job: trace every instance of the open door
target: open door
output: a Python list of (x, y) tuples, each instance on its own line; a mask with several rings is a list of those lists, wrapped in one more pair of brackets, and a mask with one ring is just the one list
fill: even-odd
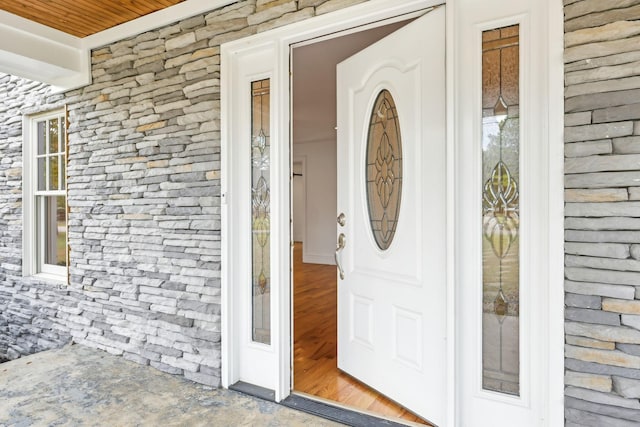
[(436, 424), (444, 424), (446, 415), (447, 371), (446, 317), (447, 248), (445, 104), (445, 6), (438, 6), (418, 19), (339, 64), (337, 69), (338, 177), (338, 247), (336, 254), (340, 272), (338, 287), (338, 367), (424, 418)]

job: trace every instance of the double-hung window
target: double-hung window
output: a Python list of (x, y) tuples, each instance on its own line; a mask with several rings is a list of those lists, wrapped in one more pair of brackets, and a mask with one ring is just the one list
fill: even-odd
[(56, 280), (67, 282), (67, 214), (66, 191), (66, 122), (64, 110), (25, 118), (24, 127), (24, 152), (23, 165), (24, 169), (23, 196), (24, 230), (23, 255), (23, 274), (27, 276), (37, 275)]

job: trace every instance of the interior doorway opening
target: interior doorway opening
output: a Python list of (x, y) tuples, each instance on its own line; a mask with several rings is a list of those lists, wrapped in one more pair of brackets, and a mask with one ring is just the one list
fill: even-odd
[(394, 402), (340, 370), (337, 365), (337, 273), (334, 259), (336, 228), (337, 171), (336, 166), (336, 64), (410, 22), (406, 20), (320, 41), (304, 43), (293, 47), (291, 51), (292, 83), (292, 150), (293, 180), (292, 184), (293, 258), (293, 344), (293, 391), (357, 410), (407, 422), (422, 424), (426, 422)]

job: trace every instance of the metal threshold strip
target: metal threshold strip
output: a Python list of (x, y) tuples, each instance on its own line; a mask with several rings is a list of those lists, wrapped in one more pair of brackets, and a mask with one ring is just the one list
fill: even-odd
[[(419, 426), (424, 427), (424, 425), (410, 422), (399, 422), (369, 413), (360, 412), (343, 406), (336, 402), (323, 399), (303, 393), (295, 392), (279, 403), (281, 405), (353, 427), (368, 427), (379, 426), (394, 427)], [(275, 391), (243, 382), (238, 382), (228, 387), (229, 389), (269, 401), (275, 401)]]

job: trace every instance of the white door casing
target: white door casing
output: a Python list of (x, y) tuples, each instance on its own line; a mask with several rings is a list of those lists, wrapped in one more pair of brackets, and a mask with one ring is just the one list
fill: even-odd
[[(338, 282), (338, 367), (421, 416), (437, 424), (445, 423), (447, 379), (446, 307), (447, 265), (445, 65), (445, 6), (440, 6), (339, 64), (337, 69), (338, 177), (338, 211), (346, 215), (345, 227), (337, 226), (337, 232), (346, 234), (346, 248), (339, 254), (346, 277)], [(373, 104), (382, 89), (388, 90), (396, 103), (403, 153), (393, 152), (402, 157), (402, 179), (401, 202), (397, 228), (390, 247), (382, 252), (374, 240), (370, 227), (365, 179), (367, 138)]]
[[(455, 87), (452, 110), (455, 151), (456, 189), (455, 197), (456, 333), (456, 425), (483, 425), (495, 427), (558, 425), (562, 424), (562, 303), (562, 140), (560, 131), (562, 120), (562, 58), (556, 47), (562, 44), (562, 9), (551, 5), (561, 2), (532, 0), (487, 1), (457, 0), (453, 20), (453, 40), (451, 45)], [(482, 32), (508, 26), (519, 23), (520, 117), (520, 193), (520, 269), (519, 366), (520, 394), (516, 396), (483, 389), (482, 377), (483, 365), (482, 330), (483, 326), (482, 227)]]
[[(269, 78), (271, 82), (271, 90), (278, 89), (278, 84), (274, 64), (275, 43), (270, 42), (251, 47), (228, 57), (229, 64), (223, 71), (223, 78), (233, 81), (228, 90), (232, 91), (233, 97), (223, 97), (223, 111), (228, 111), (231, 117), (236, 117), (234, 124), (223, 131), (223, 136), (234, 140), (223, 157), (222, 167), (232, 169), (235, 173), (232, 180), (223, 175), (222, 184), (225, 189), (222, 195), (222, 217), (227, 226), (222, 229), (224, 243), (222, 273), (227, 286), (223, 286), (223, 299), (234, 308), (228, 311), (229, 317), (222, 316), (223, 360), (228, 361), (223, 366), (223, 386), (228, 386), (240, 381), (246, 382), (273, 390), (278, 378), (279, 349), (283, 335), (280, 331), (281, 319), (272, 309), (278, 305), (274, 302), (281, 294), (281, 287), (271, 285), (271, 343), (267, 345), (252, 340), (252, 284), (251, 186), (251, 82)], [(288, 225), (288, 200), (284, 212), (279, 204), (281, 192), (276, 192), (275, 197), (271, 197), (271, 231), (270, 252), (275, 254), (282, 245), (278, 233), (285, 217)], [(271, 148), (271, 183), (280, 165), (278, 156), (281, 146)], [(276, 283), (283, 281), (282, 269), (272, 269), (271, 282)], [(275, 117), (270, 113), (271, 140), (278, 140), (278, 130), (273, 124)], [(224, 351), (233, 351), (233, 357), (224, 356)], [(284, 281), (289, 276), (285, 272)], [(233, 69), (234, 77), (229, 75)], [(274, 104), (271, 99), (271, 111)]]
[[(563, 421), (563, 368), (562, 181), (562, 88), (562, 3), (554, 0), (486, 0), (447, 0), (447, 103), (447, 203), (449, 211), (447, 257), (449, 286), (446, 299), (447, 323), (446, 327), (448, 363), (440, 368), (446, 377), (446, 388), (439, 392), (446, 418), (440, 426), (493, 425), (560, 425)], [(367, 25), (433, 6), (438, 0), (377, 0), (360, 4), (225, 44), (221, 48), (221, 96), (222, 294), (222, 384), (226, 387), (241, 378), (249, 382), (260, 383), (259, 377), (267, 371), (266, 387), (274, 390), (278, 402), (291, 392), (291, 299), (289, 229), (290, 160), (288, 147), (290, 118), (289, 53), (292, 44)], [(547, 108), (546, 113), (540, 110), (539, 135), (543, 145), (534, 155), (540, 180), (538, 184), (547, 195), (537, 213), (548, 222), (548, 229), (536, 229), (537, 234), (550, 236), (537, 242), (543, 252), (533, 261), (550, 264), (546, 276), (538, 275), (541, 280), (534, 303), (548, 308), (548, 312), (535, 314), (541, 321), (529, 330), (539, 344), (529, 374), (547, 384), (530, 395), (534, 411), (508, 412), (509, 417), (501, 410), (513, 407), (513, 403), (480, 393), (470, 360), (478, 356), (478, 343), (469, 332), (474, 330), (476, 319), (471, 313), (477, 307), (471, 297), (478, 267), (477, 248), (466, 239), (478, 231), (467, 221), (477, 207), (475, 178), (479, 167), (479, 147), (473, 145), (480, 137), (476, 108), (479, 84), (477, 60), (480, 54), (480, 44), (474, 33), (488, 23), (513, 22), (505, 18), (523, 15), (523, 5), (533, 12), (529, 33), (535, 53), (529, 74), (536, 82), (532, 89), (541, 97), (534, 100), (535, 107)], [(274, 142), (272, 183), (273, 215), (272, 272), (275, 276), (272, 300), (272, 353), (255, 352), (246, 357), (239, 338), (243, 322), (249, 321), (243, 313), (240, 289), (250, 274), (243, 265), (250, 253), (246, 242), (238, 240), (247, 224), (242, 217), (243, 166), (250, 162), (242, 153), (242, 119), (250, 113), (237, 105), (244, 94), (236, 91), (239, 76), (251, 73), (250, 66), (261, 76), (272, 76), (272, 138)], [(253, 366), (251, 373), (239, 374), (242, 357)], [(241, 57), (264, 54), (259, 62), (243, 61)]]

